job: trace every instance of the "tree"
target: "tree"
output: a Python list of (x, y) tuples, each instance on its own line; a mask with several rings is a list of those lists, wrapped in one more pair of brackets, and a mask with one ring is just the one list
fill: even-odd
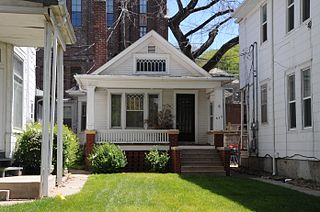
[[(226, 71), (231, 74), (235, 75), (239, 75), (239, 59), (240, 61), (239, 52), (239, 45), (236, 45), (225, 53), (215, 67)], [(196, 63), (200, 66), (202, 67), (203, 65), (207, 63), (207, 61), (219, 50), (214, 49), (206, 51), (202, 56), (196, 59)]]
[[(177, 5), (179, 10), (175, 13), (172, 17), (168, 18), (168, 25), (177, 41), (181, 51), (192, 60), (194, 61), (202, 55), (214, 42), (218, 34), (221, 27), (226, 24), (232, 19), (231, 14), (234, 11), (234, 7), (238, 6), (238, 1), (232, 0), (203, 0), (200, 5), (199, 0), (189, 0), (185, 3), (181, 0), (176, 0)], [(222, 45), (202, 67), (207, 71), (209, 71), (216, 66), (221, 59), (224, 54), (230, 49), (239, 43), (239, 37), (237, 36), (228, 41)], [(181, 24), (189, 17), (207, 10), (212, 10), (212, 15), (202, 22), (193, 27), (187, 31), (184, 31)], [(210, 28), (207, 39), (199, 46), (197, 47), (189, 42), (189, 38), (205, 28)]]

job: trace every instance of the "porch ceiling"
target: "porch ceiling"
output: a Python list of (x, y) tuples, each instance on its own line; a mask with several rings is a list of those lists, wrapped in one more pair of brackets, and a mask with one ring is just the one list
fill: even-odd
[(4, 13), (0, 13), (0, 41), (12, 44), (17, 46), (34, 47), (43, 47), (44, 41), (44, 30), (45, 16), (40, 14), (18, 14)]

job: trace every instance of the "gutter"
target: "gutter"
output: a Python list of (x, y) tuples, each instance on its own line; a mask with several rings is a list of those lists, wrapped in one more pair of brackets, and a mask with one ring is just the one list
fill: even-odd
[(271, 24), (272, 36), (271, 41), (271, 45), (272, 63), (272, 87), (273, 85), (272, 90), (273, 93), (272, 98), (272, 105), (273, 127), (273, 149), (272, 166), (272, 175), (276, 175), (276, 159), (275, 161), (276, 153), (276, 149), (275, 124), (275, 107), (274, 98), (275, 94), (274, 87), (275, 89), (274, 74), (275, 70), (274, 55), (274, 0), (271, 0), (271, 12), (272, 10), (271, 17), (272, 17)]

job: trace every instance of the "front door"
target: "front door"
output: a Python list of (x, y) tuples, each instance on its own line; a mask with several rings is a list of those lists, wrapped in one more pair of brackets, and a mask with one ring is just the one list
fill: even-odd
[(176, 126), (178, 130), (179, 128), (179, 141), (182, 142), (195, 142), (195, 95), (193, 94), (177, 94), (176, 99)]

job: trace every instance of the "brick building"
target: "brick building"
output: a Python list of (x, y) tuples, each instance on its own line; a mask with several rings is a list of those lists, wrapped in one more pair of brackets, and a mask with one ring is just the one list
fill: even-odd
[[(76, 44), (68, 47), (64, 57), (65, 74), (64, 85), (65, 92), (77, 85), (73, 77), (76, 74), (91, 73), (138, 39), (149, 31), (154, 29), (167, 40), (168, 34), (168, 28), (164, 17), (166, 13), (166, 0), (66, 0), (76, 34), (77, 40)], [(42, 86), (43, 73), (42, 69), (43, 59), (43, 53), (41, 49), (37, 51), (37, 67), (36, 71), (37, 75), (37, 88), (42, 90)], [(75, 129), (75, 121), (68, 120), (77, 110), (72, 107), (65, 110), (65, 123)], [(65, 107), (72, 105), (72, 101), (65, 102)], [(66, 94), (67, 98), (71, 96)]]

